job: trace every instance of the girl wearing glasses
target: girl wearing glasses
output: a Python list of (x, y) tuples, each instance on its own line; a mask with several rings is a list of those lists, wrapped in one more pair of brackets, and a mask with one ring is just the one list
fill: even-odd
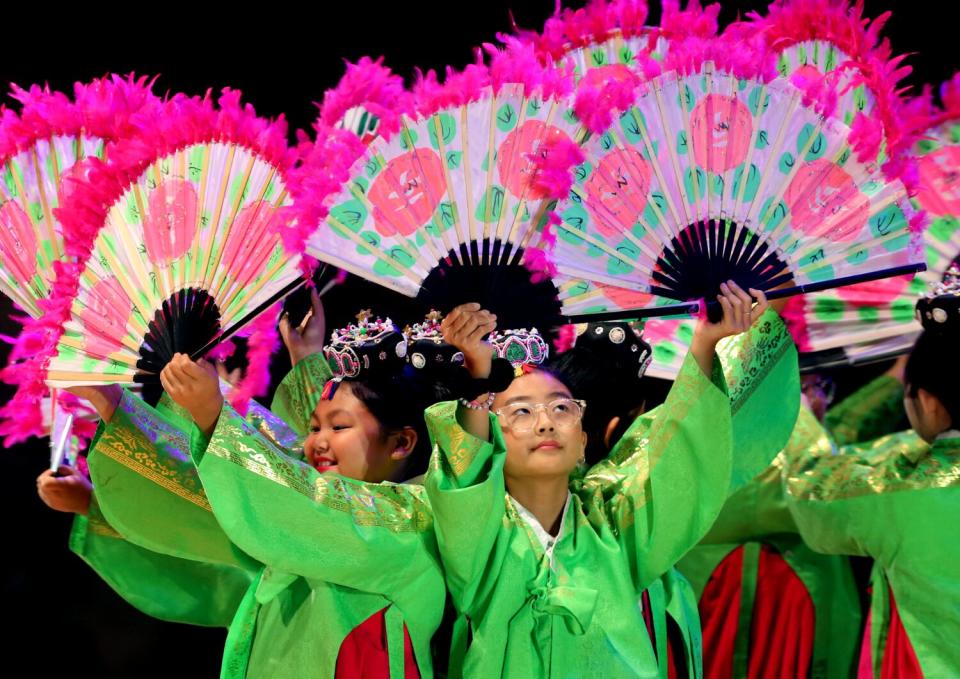
[(544, 356), (542, 339), (533, 333), (518, 332), (484, 342), (483, 338), (496, 329), (496, 316), (472, 303), (458, 307), (443, 321), (444, 338), (463, 352), (467, 369), (476, 380), (490, 377), (493, 353), (514, 358), (515, 378), (505, 391), (468, 401), (440, 403), (427, 410), (427, 426), (436, 448), (426, 483), (448, 587), (457, 611), (451, 656), (451, 676), (492, 677), (610, 676), (614, 677), (658, 676), (658, 667), (637, 602), (641, 591), (671, 567), (706, 532), (726, 498), (731, 479), (731, 403), (714, 348), (721, 338), (746, 331), (768, 306), (762, 291), (750, 290), (760, 303), (753, 309), (750, 296), (730, 281), (718, 297), (724, 315), (719, 323), (701, 321), (681, 372), (664, 405), (638, 418), (605, 460), (584, 471), (586, 439), (580, 420), (587, 405), (551, 372), (530, 366)]

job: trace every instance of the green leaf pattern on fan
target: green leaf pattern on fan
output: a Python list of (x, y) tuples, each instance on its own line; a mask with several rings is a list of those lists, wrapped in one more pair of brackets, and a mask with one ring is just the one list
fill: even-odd
[[(833, 115), (846, 124), (850, 125), (858, 111), (870, 116), (876, 105), (876, 96), (863, 85), (852, 86), (852, 82), (856, 74), (850, 66), (850, 58), (835, 45), (825, 40), (813, 40), (790, 45), (780, 52), (778, 59), (778, 69), (781, 75), (788, 78), (797, 73), (812, 79), (835, 71), (841, 67), (845, 67), (842, 72), (834, 76), (834, 88), (838, 95), (837, 105)], [(882, 160), (883, 150), (879, 159)]]
[[(651, 30), (629, 38), (623, 38), (619, 33), (602, 43), (589, 45), (572, 49), (563, 56), (560, 61), (566, 60), (573, 64), (575, 74), (580, 77), (592, 70), (603, 70), (615, 66), (637, 67), (636, 55), (649, 52), (651, 57), (657, 60), (662, 60), (668, 49), (668, 42), (661, 36), (657, 36), (655, 29)], [(655, 38), (655, 42), (652, 46), (650, 40)]]
[[(960, 176), (960, 150), (956, 124), (949, 121), (926, 133), (915, 149), (919, 157), (920, 190), (914, 201), (915, 207), (927, 209), (931, 224), (924, 234), (924, 253), (928, 269), (909, 280), (903, 279), (853, 286), (844, 290), (826, 291), (813, 294), (807, 306), (807, 332), (812, 350), (854, 346), (856, 359), (863, 360), (885, 353), (908, 350), (920, 329), (914, 315), (916, 301), (940, 280), (945, 270), (960, 254), (960, 194), (957, 180)], [(892, 206), (871, 219), (871, 230), (876, 233), (903, 231), (906, 215)]]

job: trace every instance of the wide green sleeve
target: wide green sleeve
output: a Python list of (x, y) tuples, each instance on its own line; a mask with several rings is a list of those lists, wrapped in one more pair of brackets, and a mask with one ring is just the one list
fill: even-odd
[(334, 376), (322, 354), (316, 352), (297, 363), (281, 382), (276, 391), (270, 409), (302, 437), (308, 435), (310, 418), (319, 401), (324, 385)]
[(433, 446), (433, 454), (425, 483), (434, 516), (436, 535), (449, 591), (459, 610), (470, 610), (502, 528), (506, 504), (506, 493), (503, 472), (506, 450), (500, 427), (494, 416), (490, 415), (491, 441), (483, 441), (465, 431), (456, 419), (457, 402), (442, 402), (432, 406), (425, 413), (428, 430)]
[(716, 521), (699, 545), (721, 545), (740, 544), (746, 541), (762, 539), (768, 536), (797, 533), (797, 526), (787, 505), (782, 477), (786, 460), (795, 458), (818, 444), (823, 430), (818, 426), (811, 426), (806, 413), (798, 418), (786, 447), (763, 472), (735, 492), (729, 497)]
[[(250, 400), (247, 408), (246, 419), (265, 436), (281, 447), (293, 450), (302, 446), (304, 435), (299, 432), (278, 415), (254, 400)], [(166, 418), (170, 424), (183, 432), (190, 432), (193, 424), (192, 417), (183, 407), (177, 404), (164, 392), (157, 405), (156, 410)], [(229, 394), (232, 388), (229, 384), (221, 380), (221, 388), (225, 398), (229, 399)]]
[(262, 563), (285, 572), (376, 593), (389, 593), (409, 584), (411, 578), (437, 568), (431, 513), (422, 486), (386, 483), (368, 484), (333, 474), (321, 474), (308, 465), (289, 457), (225, 404), (209, 440), (194, 426), (191, 451), (213, 511), (224, 531), (236, 545)]
[(888, 375), (881, 375), (864, 386), (827, 411), (823, 424), (839, 446), (871, 440), (895, 432), (903, 420), (903, 387), (899, 380)]
[(641, 589), (670, 569), (709, 529), (726, 499), (730, 482), (732, 451), (730, 402), (718, 360), (714, 362), (713, 380), (705, 375), (692, 355), (688, 354), (664, 404), (637, 419), (605, 460), (591, 468), (578, 490), (589, 519), (598, 528), (606, 524), (621, 543), (630, 560), (636, 586)]
[(109, 524), (131, 541), (144, 548), (174, 557), (247, 568), (258, 567), (231, 543), (215, 517), (190, 455), (190, 442), (186, 423), (174, 413), (168, 417), (129, 392), (125, 392), (110, 423), (101, 426), (91, 446), (88, 464), (101, 509)]
[(915, 467), (915, 460), (930, 449), (913, 431), (900, 432), (867, 443), (853, 444), (837, 449), (826, 432), (805, 408), (800, 413), (806, 427), (820, 427), (820, 436), (817, 444), (786, 460), (784, 478), (788, 506), (806, 543), (815, 550), (824, 553), (870, 556), (867, 544), (880, 542), (890, 529), (887, 507), (892, 499), (884, 495)]
[(146, 614), (168, 621), (207, 626), (229, 626), (239, 604), (252, 581), (252, 575), (243, 569), (182, 559), (151, 551), (127, 541), (105, 520), (94, 495), (88, 516), (76, 516), (70, 538), (70, 549), (82, 559), (127, 602)]
[(800, 382), (797, 350), (785, 324), (779, 315), (770, 308), (748, 331), (720, 342), (717, 350), (729, 391), (732, 423), (733, 459), (730, 494), (746, 485), (765, 469), (791, 438), (800, 405)]

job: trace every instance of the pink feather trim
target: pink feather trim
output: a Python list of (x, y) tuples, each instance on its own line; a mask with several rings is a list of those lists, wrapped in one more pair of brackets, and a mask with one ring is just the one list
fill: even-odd
[(702, 7), (699, 0), (690, 0), (685, 8), (681, 10), (679, 0), (662, 0), (662, 14), (659, 29), (660, 34), (669, 41), (680, 40), (690, 37), (697, 37), (705, 39), (715, 37), (719, 29), (719, 15), (721, 8), (720, 3), (715, 3)]
[(811, 350), (805, 316), (805, 297), (801, 295), (790, 298), (787, 302), (781, 315), (799, 351), (803, 352)]
[(576, 331), (576, 326), (572, 324), (568, 324), (560, 327), (558, 331), (557, 336), (554, 342), (555, 353), (558, 354), (568, 351), (575, 346), (577, 336)]
[(582, 47), (606, 41), (618, 32), (626, 37), (633, 37), (640, 34), (647, 29), (648, 5), (644, 0), (590, 0), (585, 7), (576, 10), (566, 9), (559, 11), (545, 23), (542, 33), (538, 36), (528, 35), (534, 41), (538, 51), (549, 55), (554, 60), (560, 59), (572, 48)]
[(551, 279), (556, 275), (557, 271), (556, 265), (552, 261), (549, 255), (542, 249), (532, 247), (526, 249), (523, 256), (523, 264), (531, 273), (531, 279), (533, 283), (537, 283)]
[(887, 12), (872, 20), (863, 16), (863, 0), (857, 0), (854, 4), (843, 0), (776, 0), (768, 7), (766, 17), (754, 12), (747, 15), (754, 29), (763, 33), (768, 43), (778, 51), (800, 42), (815, 40), (831, 42), (850, 58), (856, 61), (866, 60), (873, 57), (880, 41), (880, 32), (892, 13)]
[(29, 148), (39, 140), (59, 135), (77, 135), (82, 132), (109, 141), (125, 137), (133, 132), (130, 125), (131, 117), (148, 106), (159, 107), (162, 101), (152, 93), (153, 80), (148, 81), (146, 75), (138, 78), (131, 74), (125, 78), (114, 74), (85, 84), (77, 82), (74, 87), (74, 101), (62, 93), (35, 85), (26, 90), (13, 85), (12, 96), (23, 104), (19, 115), (9, 109), (5, 109), (0, 124), (0, 164), (5, 163), (8, 158)]
[(950, 119), (960, 119), (960, 72), (954, 74), (950, 80), (946, 81), (941, 85), (940, 92), (941, 101), (943, 105), (945, 116), (949, 116)]
[[(441, 110), (464, 105), (487, 96), (490, 88), (497, 94), (505, 85), (522, 85), (525, 96), (538, 96), (544, 98), (561, 98), (573, 93), (573, 74), (570, 66), (566, 65), (559, 67), (541, 63), (532, 44), (506, 35), (506, 45), (502, 49), (486, 43), (482, 52), (478, 50), (476, 61), (460, 71), (448, 70), (442, 85), (433, 71), (421, 74), (413, 89), (416, 112), (425, 118)], [(483, 62), (484, 51), (489, 58), (489, 66)]]
[(587, 84), (587, 80), (581, 80), (577, 90), (574, 111), (581, 122), (593, 134), (601, 134), (609, 128), (613, 121), (613, 116), (626, 111), (634, 104), (641, 81), (632, 72), (628, 80), (622, 80), (610, 78), (599, 87)]
[[(318, 127), (317, 141), (313, 143), (299, 145), (301, 163), (288, 177), (288, 186), (294, 201), (294, 211), (296, 218), (281, 234), (289, 247), (305, 244), (310, 235), (321, 225), (328, 213), (327, 197), (336, 194), (349, 179), (354, 164), (365, 158), (366, 147), (357, 136), (346, 130)], [(316, 265), (316, 259), (304, 257), (302, 264), (303, 274), (309, 281)]]
[(533, 185), (537, 190), (543, 192), (549, 199), (560, 200), (568, 195), (574, 180), (573, 168), (583, 162), (585, 156), (580, 146), (565, 136), (545, 141), (541, 147), (539, 153), (531, 157), (536, 169)]
[[(680, 40), (690, 37), (708, 38), (717, 35), (720, 6), (717, 2), (704, 8), (698, 0), (690, 0), (682, 10), (678, 0), (664, 0), (660, 26), (648, 26), (648, 6), (646, 2), (635, 0), (591, 0), (585, 8), (559, 10), (545, 23), (541, 35), (531, 31), (518, 31), (515, 37), (534, 46), (545, 62), (561, 60), (570, 50), (601, 44), (619, 35), (628, 39), (644, 35), (649, 36), (652, 47), (660, 36), (669, 41)], [(499, 35), (501, 42), (507, 37)], [(639, 59), (649, 55), (637, 55)]]
[(767, 48), (761, 37), (737, 27), (732, 27), (716, 38), (704, 38), (692, 37), (672, 42), (664, 61), (663, 71), (675, 71), (682, 75), (688, 75), (700, 71), (704, 63), (713, 62), (718, 70), (730, 73), (741, 79), (754, 79), (769, 82), (778, 76), (775, 57)]
[(378, 134), (391, 135), (398, 130), (402, 114), (409, 113), (412, 109), (412, 95), (405, 90), (403, 80), (383, 64), (383, 58), (375, 60), (365, 56), (356, 63), (346, 62), (346, 72), (336, 86), (325, 93), (320, 109), (319, 122), (321, 128), (336, 127), (348, 111), (358, 106), (364, 108), (379, 119)]
[(792, 74), (788, 80), (803, 93), (803, 104), (808, 107), (814, 108), (818, 113), (826, 117), (831, 117), (835, 112), (839, 96), (836, 88), (832, 83), (832, 74), (814, 76), (810, 77), (798, 71)]
[(222, 362), (233, 356), (236, 350), (236, 346), (233, 342), (228, 340), (218, 345), (208, 352), (205, 357), (208, 360)]

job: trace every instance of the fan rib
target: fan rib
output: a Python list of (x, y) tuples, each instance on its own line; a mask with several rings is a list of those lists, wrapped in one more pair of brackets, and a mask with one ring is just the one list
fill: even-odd
[[(411, 142), (411, 154), (422, 177), (427, 177), (418, 147)], [(435, 187), (428, 181), (423, 183), (423, 187), (430, 197), (431, 201), (438, 206), (442, 203), (444, 196), (435, 194)], [(412, 233), (424, 226), (413, 221), (415, 212), (407, 210), (403, 213)], [(440, 230), (441, 241), (448, 254), (451, 250), (450, 243), (446, 230)], [(390, 178), (394, 180), (395, 189), (402, 195), (406, 195), (391, 169)], [(441, 153), (440, 161), (443, 168), (445, 178), (449, 181), (445, 159)], [(442, 253), (433, 248), (436, 257), (441, 257)], [(446, 192), (448, 196), (451, 188), (448, 182)], [(432, 239), (425, 237), (425, 241), (433, 244)], [(459, 248), (454, 255), (459, 258)], [(405, 232), (409, 229), (405, 229), (399, 233)]]
[[(676, 184), (681, 199), (683, 198), (684, 187), (683, 174), (679, 166), (679, 162), (670, 140), (675, 138), (667, 116), (664, 110), (662, 86), (656, 85), (651, 88), (654, 94), (658, 117), (664, 131), (665, 146), (667, 147)], [(668, 235), (671, 239), (679, 235), (678, 224), (689, 224), (693, 221), (690, 217), (687, 209), (686, 200), (681, 200), (682, 214), (677, 210), (671, 197), (668, 185), (664, 180), (660, 172), (660, 164), (656, 162), (651, 162), (664, 189), (664, 195), (674, 217), (673, 222), (668, 221), (662, 222), (668, 231)], [(649, 158), (655, 158), (657, 154), (650, 154)]]
[[(255, 200), (253, 213), (245, 225), (249, 230), (246, 234), (232, 233), (231, 237), (241, 239), (241, 244), (237, 251), (249, 264), (245, 269), (246, 278), (242, 276), (234, 280), (229, 280), (229, 271), (219, 262), (213, 274), (209, 290), (215, 299), (220, 299), (232, 288), (241, 287), (250, 282), (252, 276), (266, 260), (279, 238), (279, 234), (270, 234), (270, 227), (286, 193), (280, 196), (280, 202), (271, 203), (267, 219), (259, 219), (260, 212), (264, 205), (270, 202), (264, 197), (276, 173), (275, 169), (271, 167), (260, 188), (259, 193)], [(247, 183), (241, 193), (246, 191)], [(267, 255), (262, 254), (265, 247)], [(236, 213), (234, 220), (240, 215)], [(224, 252), (227, 243), (223, 246)]]
[[(504, 136), (504, 142), (510, 133), (515, 133), (514, 142), (506, 161), (506, 171), (501, 174), (501, 180), (503, 175), (512, 176), (515, 164), (519, 162), (522, 168), (524, 163), (529, 163), (527, 158), (520, 157), (519, 149), (521, 141), (519, 132), (527, 121), (527, 98), (520, 96), (520, 110), (517, 114), (516, 124), (508, 134)], [(509, 210), (507, 206), (507, 197), (510, 192), (504, 181), (504, 203), (497, 218), (493, 231), (493, 242), (495, 250), (499, 250), (505, 240), (505, 218)], [(518, 206), (522, 207), (529, 184), (532, 179), (522, 182), (523, 187), (520, 196), (513, 196), (519, 200)], [(491, 264), (496, 265), (500, 264), (499, 258), (500, 252), (491, 252)], [(491, 144), (496, 142), (496, 127), (491, 128), (492, 137)], [(549, 120), (545, 123), (549, 125)]]
[[(200, 266), (201, 253), (209, 249), (210, 245), (201, 241), (204, 232), (203, 225), (203, 220), (207, 210), (208, 179), (209, 174), (206, 170), (210, 167), (212, 146), (208, 144), (203, 147), (202, 165), (199, 169), (200, 177), (200, 187), (194, 240), (192, 242), (196, 251), (189, 264), (190, 272), (186, 284), (200, 286), (202, 282)], [(211, 221), (208, 225), (207, 234), (210, 241), (213, 237), (214, 225)]]
[[(221, 267), (222, 258), (226, 247), (230, 229), (229, 227), (235, 223), (250, 182), (250, 177), (255, 165), (255, 157), (251, 155), (242, 172), (241, 185), (237, 190), (230, 208), (230, 213), (226, 222), (222, 242), (217, 244), (212, 268), (208, 269), (204, 278), (205, 284), (202, 289), (215, 290), (218, 286), (218, 274), (222, 274)], [(231, 151), (235, 147), (231, 146)]]
[[(456, 205), (456, 201), (453, 192), (453, 185), (443, 135), (443, 127), (439, 115), (433, 115), (430, 120), (433, 126), (438, 146), (438, 152), (443, 170), (445, 180), (447, 189), (447, 195), (450, 199), (451, 204)], [(459, 258), (461, 254), (460, 251), (464, 242), (460, 214), (454, 209), (453, 221), (459, 247), (456, 248), (455, 255)], [(444, 243), (446, 244), (445, 231), (442, 225), (437, 225)], [(443, 195), (437, 203), (438, 206), (442, 203)], [(418, 159), (418, 165), (420, 165), (419, 158)], [(447, 248), (448, 252), (452, 248)]]
[(211, 236), (209, 246), (203, 254), (197, 288), (206, 289), (209, 285), (208, 279), (211, 258), (222, 245), (217, 242), (217, 235), (221, 233), (221, 219), (229, 183), (232, 173), (236, 148), (231, 144), (227, 149), (227, 153), (222, 174), (222, 179), (219, 187), (212, 217), (210, 222)]
[[(53, 249), (55, 260), (63, 260), (64, 254), (60, 247), (60, 238), (58, 238), (54, 229), (55, 220), (46, 195), (46, 183), (44, 175), (40, 165), (39, 155), (36, 151), (36, 145), (29, 151), (33, 161), (33, 166), (44, 222), (48, 232), (49, 243)], [(48, 142), (49, 144), (48, 153), (54, 156), (55, 152), (51, 138)]]
[(483, 197), (484, 203), (483, 236), (480, 251), (480, 263), (485, 266), (490, 264), (491, 235), (490, 226), (492, 205), (491, 192), (494, 184), (493, 179), (494, 168), (497, 161), (495, 144), (496, 118), (498, 99), (496, 94), (490, 101), (490, 119), (488, 127), (489, 132), (487, 142), (487, 177)]
[(474, 201), (473, 176), (470, 170), (469, 119), (467, 106), (460, 106), (460, 124), (463, 131), (461, 135), (462, 154), (461, 172), (464, 179), (464, 188), (468, 227), (468, 247), (465, 256), (466, 261), (471, 263), (477, 260), (478, 256), (476, 240), (479, 236), (479, 231), (477, 227), (474, 212), (475, 208)]

